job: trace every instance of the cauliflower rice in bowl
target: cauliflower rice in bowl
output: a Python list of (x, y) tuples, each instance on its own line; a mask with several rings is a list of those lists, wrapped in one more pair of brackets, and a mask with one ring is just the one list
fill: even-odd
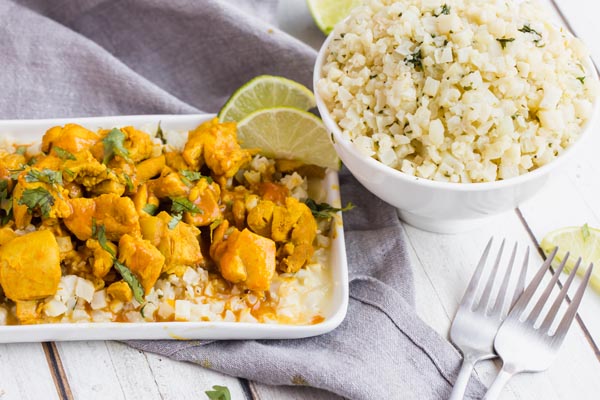
[(557, 158), (577, 140), (593, 113), (599, 84), (590, 64), (586, 49), (578, 39), (549, 22), (536, 3), (525, 2), (470, 0), (408, 0), (400, 2), (372, 0), (356, 9), (331, 34), (315, 89), (341, 133), (341, 138), (351, 141), (359, 152), (408, 175), (444, 182), (465, 183), (490, 182), (517, 177), (547, 164)]

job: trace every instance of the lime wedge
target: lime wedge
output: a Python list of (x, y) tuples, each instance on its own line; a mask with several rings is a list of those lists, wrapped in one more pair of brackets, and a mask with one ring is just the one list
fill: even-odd
[(543, 239), (540, 246), (546, 255), (550, 254), (557, 245), (559, 249), (555, 258), (555, 262), (560, 263), (565, 257), (567, 250), (570, 254), (565, 265), (565, 272), (570, 272), (573, 268), (578, 258), (582, 257), (582, 262), (577, 272), (581, 276), (589, 264), (593, 262), (595, 266), (590, 281), (590, 285), (596, 290), (600, 292), (600, 269), (598, 266), (600, 263), (600, 230), (586, 226), (581, 227), (569, 227), (560, 229), (547, 234)]
[(229, 99), (219, 112), (218, 117), (221, 122), (232, 121), (240, 121), (249, 114), (257, 110), (271, 107), (282, 106), (294, 107), (303, 110), (308, 110), (316, 106), (316, 102), (313, 94), (311, 90), (299, 83), (279, 76), (262, 75), (251, 80), (238, 89)]
[(325, 34), (329, 34), (337, 23), (349, 15), (351, 10), (362, 3), (362, 0), (307, 0), (308, 6), (314, 20), (319, 29)]
[(260, 148), (260, 154), (270, 158), (298, 160), (304, 163), (335, 169), (339, 169), (340, 163), (336, 152), (330, 140), (330, 136), (322, 121), (312, 113), (294, 108), (288, 107), (274, 107), (256, 111), (247, 116), (238, 123), (238, 138), (243, 148)]

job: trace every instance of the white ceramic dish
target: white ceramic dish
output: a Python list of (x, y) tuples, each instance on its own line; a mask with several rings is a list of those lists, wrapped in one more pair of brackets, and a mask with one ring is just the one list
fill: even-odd
[[(185, 340), (192, 339), (286, 339), (308, 337), (326, 333), (336, 328), (345, 317), (348, 303), (348, 275), (343, 228), (340, 215), (333, 227), (330, 261), (333, 292), (331, 295), (324, 321), (314, 325), (294, 325), (227, 322), (159, 322), (137, 323), (78, 323), (0, 326), (0, 343), (87, 340), (167, 339)], [(93, 130), (131, 125), (142, 129), (148, 126), (155, 126), (160, 122), (163, 129), (189, 131), (215, 115), (159, 115), (52, 119), (36, 120), (8, 120), (0, 121), (0, 138), (8, 135), (18, 142), (29, 142), (40, 141), (42, 136), (49, 127), (68, 123), (76, 123)], [(341, 205), (337, 172), (328, 172), (323, 183), (327, 202), (331, 204)]]
[[(486, 222), (487, 217), (515, 208), (521, 203), (534, 195), (545, 183), (553, 171), (573, 157), (593, 131), (594, 122), (598, 115), (600, 101), (596, 100), (592, 118), (586, 123), (578, 139), (560, 157), (537, 169), (520, 176), (501, 181), (481, 183), (454, 183), (433, 181), (406, 174), (360, 153), (353, 143), (343, 138), (341, 130), (331, 116), (327, 107), (317, 91), (315, 91), (316, 102), (323, 121), (333, 136), (335, 149), (344, 164), (363, 186), (383, 200), (398, 208), (398, 214), (402, 220), (420, 229), (440, 233), (455, 233), (470, 230)], [(315, 88), (321, 76), (321, 68), (325, 60), (330, 42), (336, 34), (335, 29), (325, 41), (320, 50), (314, 68), (313, 83)], [(592, 79), (599, 79), (589, 58), (585, 67), (591, 74)]]

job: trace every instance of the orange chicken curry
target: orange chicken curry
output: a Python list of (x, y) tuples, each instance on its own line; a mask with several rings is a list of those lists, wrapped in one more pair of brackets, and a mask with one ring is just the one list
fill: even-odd
[[(47, 322), (97, 321), (248, 320), (298, 323), (301, 319), (277, 316), (278, 293), (272, 286), (280, 287), (295, 274), (315, 262), (315, 253), (328, 228), (317, 209), (328, 208), (309, 199), (291, 195), (310, 177), (323, 176), (324, 170), (285, 160), (268, 160), (257, 155), (257, 151), (242, 148), (237, 140), (235, 123), (221, 123), (215, 118), (190, 131), (182, 150), (166, 144), (160, 126), (156, 138), (131, 126), (94, 132), (75, 124), (53, 127), (43, 135), (40, 154), (30, 154), (30, 149), (20, 146), (0, 153), (0, 312), (0, 323), (23, 324)], [(313, 314), (305, 323), (319, 322), (323, 317)]]

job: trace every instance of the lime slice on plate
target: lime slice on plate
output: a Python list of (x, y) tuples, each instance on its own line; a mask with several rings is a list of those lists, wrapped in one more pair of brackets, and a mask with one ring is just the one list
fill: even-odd
[(569, 227), (560, 229), (547, 234), (543, 239), (540, 246), (546, 255), (550, 254), (556, 246), (560, 247), (554, 260), (559, 263), (563, 260), (567, 251), (571, 253), (565, 265), (565, 271), (568, 272), (572, 270), (578, 258), (582, 257), (582, 263), (577, 272), (581, 276), (589, 265), (592, 261), (595, 266), (590, 280), (590, 284), (595, 290), (600, 291), (600, 269), (598, 266), (600, 263), (600, 230), (586, 226), (581, 227)]
[(279, 76), (261, 75), (249, 81), (237, 90), (229, 99), (219, 112), (218, 117), (221, 122), (232, 121), (240, 121), (249, 114), (260, 109), (278, 106), (285, 106), (297, 108), (303, 110), (308, 110), (316, 106), (316, 102), (313, 94), (311, 90), (299, 83)]
[(304, 163), (335, 169), (339, 169), (340, 163), (336, 152), (330, 140), (330, 136), (322, 121), (312, 113), (294, 108), (288, 107), (273, 107), (255, 111), (238, 122), (238, 139), (244, 148), (255, 148), (260, 149), (260, 154), (272, 158), (298, 160)]
[(329, 34), (337, 23), (349, 15), (351, 10), (362, 3), (362, 0), (307, 0), (308, 6), (314, 20), (319, 29), (325, 34)]

